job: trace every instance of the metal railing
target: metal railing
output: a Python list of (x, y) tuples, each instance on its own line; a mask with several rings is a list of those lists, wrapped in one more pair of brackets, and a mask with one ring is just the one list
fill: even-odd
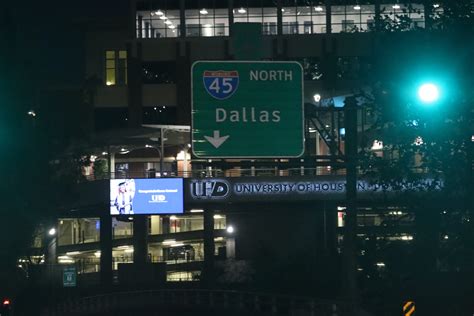
[[(308, 168), (302, 167), (300, 168), (293, 168), (281, 169), (277, 168), (253, 169), (227, 169), (229, 170), (216, 169), (202, 170), (204, 169), (182, 172), (184, 171), (175, 172), (175, 171), (163, 173), (163, 177), (201, 178), (212, 177), (243, 177), (266, 176), (274, 176), (278, 177), (293, 176), (339, 175), (345, 175), (345, 169), (332, 170), (326, 167)], [(119, 179), (144, 178), (158, 178), (162, 175), (158, 173), (151, 173), (147, 171), (143, 171), (141, 172), (114, 172), (102, 174), (98, 176), (94, 175), (88, 175), (84, 176), (85, 180), (90, 181), (100, 180)]]
[(88, 315), (92, 313), (103, 315), (112, 315), (119, 311), (137, 311), (141, 312), (159, 307), (173, 307), (175, 311), (180, 308), (195, 308), (224, 311), (229, 310), (262, 315), (288, 315), (331, 316), (350, 315), (344, 312), (348, 310), (348, 304), (342, 301), (324, 300), (305, 297), (298, 297), (249, 292), (218, 290), (150, 290), (144, 291), (119, 292), (68, 300), (46, 309), (40, 314), (44, 316), (79, 315)]

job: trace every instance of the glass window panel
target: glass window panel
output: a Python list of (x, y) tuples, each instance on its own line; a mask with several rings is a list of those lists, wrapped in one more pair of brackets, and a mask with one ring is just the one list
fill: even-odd
[(345, 6), (332, 6), (331, 10), (332, 10), (331, 14), (333, 15), (331, 16), (332, 22), (332, 30), (330, 30), (334, 33), (337, 33), (345, 31), (345, 25), (343, 28), (343, 21), (346, 20), (345, 17)]
[(302, 16), (311, 16), (312, 11), (310, 6), (301, 6), (297, 7), (297, 16), (301, 17)]
[(186, 20), (188, 19), (192, 19), (199, 18), (199, 10), (186, 10), (185, 13)]
[(239, 7), (235, 6), (237, 7), (233, 10), (234, 14), (234, 22), (247, 22), (248, 20), (249, 8), (243, 7)]
[(296, 18), (297, 12), (297, 11), (295, 7), (283, 7), (282, 10), (282, 15), (283, 17), (288, 16), (295, 16)]
[(114, 85), (116, 84), (115, 75), (115, 69), (107, 69), (106, 72), (106, 85)]
[(200, 35), (200, 28), (199, 19), (190, 19), (186, 21), (186, 36), (191, 36), (191, 37)]
[(262, 34), (267, 35), (276, 35), (277, 33), (277, 23), (275, 22), (264, 22), (262, 25)]
[(309, 30), (311, 30), (312, 21), (311, 20), (311, 16), (307, 15), (301, 16), (297, 16), (297, 20), (299, 25), (300, 25), (301, 29), (300, 33), (303, 34), (308, 34), (312, 32), (306, 32), (304, 31), (306, 28), (302, 26), (309, 26)]
[(176, 19), (178, 19), (179, 21), (180, 15), (179, 10), (167, 10), (166, 13), (166, 17), (171, 20)]
[(226, 9), (215, 9), (215, 17), (218, 18), (228, 18), (228, 10)]
[(277, 8), (275, 7), (264, 7), (263, 9), (263, 13), (264, 17), (276, 17), (277, 15)]
[(127, 57), (127, 51), (119, 51), (119, 58), (122, 59), (126, 59)]
[(208, 37), (214, 36), (214, 28), (213, 24), (203, 24), (201, 28), (201, 36)]
[(313, 32), (312, 26), (312, 22), (309, 18), (309, 20), (300, 20), (298, 21), (299, 27), (299, 34), (312, 34)]
[(262, 23), (262, 17), (260, 16), (255, 16), (253, 17), (249, 17), (248, 22), (255, 23)]
[(215, 36), (227, 36), (228, 34), (228, 28), (226, 24), (222, 23), (216, 23), (215, 26)]
[(250, 8), (249, 7), (248, 12), (249, 17), (257, 17), (261, 18), (263, 14), (262, 8)]
[(212, 16), (211, 16), (205, 15), (207, 16), (201, 16), (200, 20), (200, 24), (203, 25), (205, 24), (213, 26), (212, 25), (214, 24), (214, 20)]
[(298, 24), (295, 20), (294, 22), (283, 22), (283, 34), (298, 34)]
[(109, 59), (115, 59), (115, 51), (106, 51), (106, 58)]
[(113, 239), (128, 238), (133, 236), (133, 223), (131, 222), (127, 222), (119, 221), (115, 218), (113, 218), (112, 221)]
[(115, 60), (108, 60), (110, 59), (106, 60), (106, 68), (109, 69), (114, 69), (115, 67)]

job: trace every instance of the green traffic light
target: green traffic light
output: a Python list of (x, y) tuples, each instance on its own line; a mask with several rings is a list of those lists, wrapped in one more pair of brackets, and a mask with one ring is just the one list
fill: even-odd
[(440, 96), (440, 94), (438, 86), (432, 83), (425, 83), (420, 86), (418, 90), (418, 97), (423, 103), (428, 104), (432, 104), (438, 100)]

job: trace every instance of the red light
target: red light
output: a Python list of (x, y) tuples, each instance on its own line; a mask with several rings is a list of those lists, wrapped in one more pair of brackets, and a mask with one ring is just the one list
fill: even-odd
[(10, 303), (10, 300), (6, 299), (3, 301), (3, 305), (5, 305), (3, 306), (10, 305), (11, 301)]

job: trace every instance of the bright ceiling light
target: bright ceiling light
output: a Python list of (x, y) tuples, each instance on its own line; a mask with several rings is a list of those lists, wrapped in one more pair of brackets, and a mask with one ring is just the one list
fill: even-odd
[(361, 10), (361, 7), (359, 5), (355, 5), (353, 8), (355, 9), (353, 10)]
[(168, 239), (166, 240), (165, 240), (161, 243), (164, 245), (168, 245), (175, 244), (176, 242), (176, 240), (174, 239)]
[(169, 25), (168, 28), (173, 29), (175, 29), (175, 26), (173, 25)]
[(241, 14), (247, 13), (246, 12), (246, 8), (245, 10), (242, 6), (241, 8), (239, 8), (237, 12)]
[(315, 102), (320, 102), (321, 98), (321, 95), (317, 93), (313, 95), (313, 98)]
[(400, 9), (400, 5), (399, 4), (395, 4), (391, 7), (394, 9)]
[(168, 25), (172, 24), (173, 23), (169, 20), (166, 20), (164, 23)]
[(165, 14), (160, 10), (158, 10), (154, 13), (159, 16), (163, 16)]
[(167, 20), (168, 18), (164, 15), (163, 15), (159, 17), (161, 18), (159, 19), (163, 20)]
[(322, 10), (324, 9), (320, 6), (316, 6), (318, 7), (315, 7), (315, 11), (320, 12), (324, 11)]
[(56, 234), (56, 229), (55, 228), (51, 228), (48, 232), (49, 235), (52, 236)]
[(233, 231), (235, 231), (233, 226), (227, 226), (226, 230), (227, 232), (227, 233), (231, 234), (235, 232)]
[(201, 13), (199, 14), (206, 15), (208, 14), (208, 11), (204, 8), (199, 11)]
[(174, 243), (176, 244), (172, 244), (171, 247), (179, 247), (184, 246), (184, 243)]
[(202, 209), (191, 209), (190, 212), (193, 213), (202, 213), (205, 211)]

